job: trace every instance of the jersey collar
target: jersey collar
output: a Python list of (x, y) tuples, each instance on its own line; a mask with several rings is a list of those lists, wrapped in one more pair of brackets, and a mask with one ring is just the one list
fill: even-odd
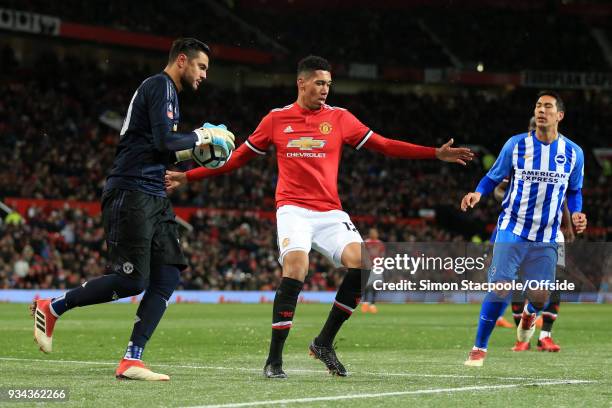
[(315, 115), (319, 113), (323, 110), (323, 106), (320, 108), (316, 110), (312, 110), (303, 108), (296, 102), (293, 103), (295, 109), (302, 114), (307, 115)]

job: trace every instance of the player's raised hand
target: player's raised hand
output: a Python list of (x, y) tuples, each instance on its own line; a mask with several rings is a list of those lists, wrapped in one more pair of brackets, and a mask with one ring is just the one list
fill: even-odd
[(464, 196), (461, 202), (461, 210), (465, 212), (468, 208), (472, 208), (479, 202), (481, 197), (481, 193), (475, 192), (470, 192)]
[(579, 234), (583, 233), (586, 229), (587, 225), (587, 218), (585, 214), (580, 212), (574, 212), (572, 215), (572, 222), (576, 230), (576, 233)]
[(451, 147), (455, 139), (451, 138), (447, 143), (436, 149), (436, 157), (442, 161), (460, 164), (465, 166), (467, 162), (472, 160), (474, 156), (473, 152), (468, 148), (455, 148)]
[(177, 188), (187, 183), (187, 178), (186, 173), (182, 172), (178, 172), (172, 171), (167, 170), (165, 177), (165, 188), (167, 193), (171, 193)]

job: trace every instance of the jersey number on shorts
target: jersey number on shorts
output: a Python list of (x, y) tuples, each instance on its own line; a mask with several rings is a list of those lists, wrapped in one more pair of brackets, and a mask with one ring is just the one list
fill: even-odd
[(342, 222), (346, 227), (349, 231), (357, 232), (357, 230), (354, 225), (350, 222)]

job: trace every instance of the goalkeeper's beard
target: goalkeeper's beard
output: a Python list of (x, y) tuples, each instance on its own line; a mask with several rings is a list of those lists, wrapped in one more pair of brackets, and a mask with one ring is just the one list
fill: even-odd
[(190, 81), (183, 77), (181, 77), (180, 82), (181, 82), (181, 86), (184, 92), (185, 91), (191, 94), (196, 92), (198, 88), (194, 88), (194, 81)]

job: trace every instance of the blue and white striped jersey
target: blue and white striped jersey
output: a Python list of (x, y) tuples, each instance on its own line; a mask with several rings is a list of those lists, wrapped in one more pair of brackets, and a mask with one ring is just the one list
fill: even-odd
[(562, 206), (567, 190), (578, 190), (582, 188), (584, 172), (584, 157), (582, 149), (575, 143), (560, 134), (557, 140), (547, 145), (537, 139), (534, 131), (512, 136), (503, 147), (499, 156), (486, 176), (498, 183), (510, 175), (510, 184), (502, 202), (502, 210), (496, 227), (501, 230), (509, 230), (518, 235), (531, 241), (542, 242), (555, 242), (562, 217)]

